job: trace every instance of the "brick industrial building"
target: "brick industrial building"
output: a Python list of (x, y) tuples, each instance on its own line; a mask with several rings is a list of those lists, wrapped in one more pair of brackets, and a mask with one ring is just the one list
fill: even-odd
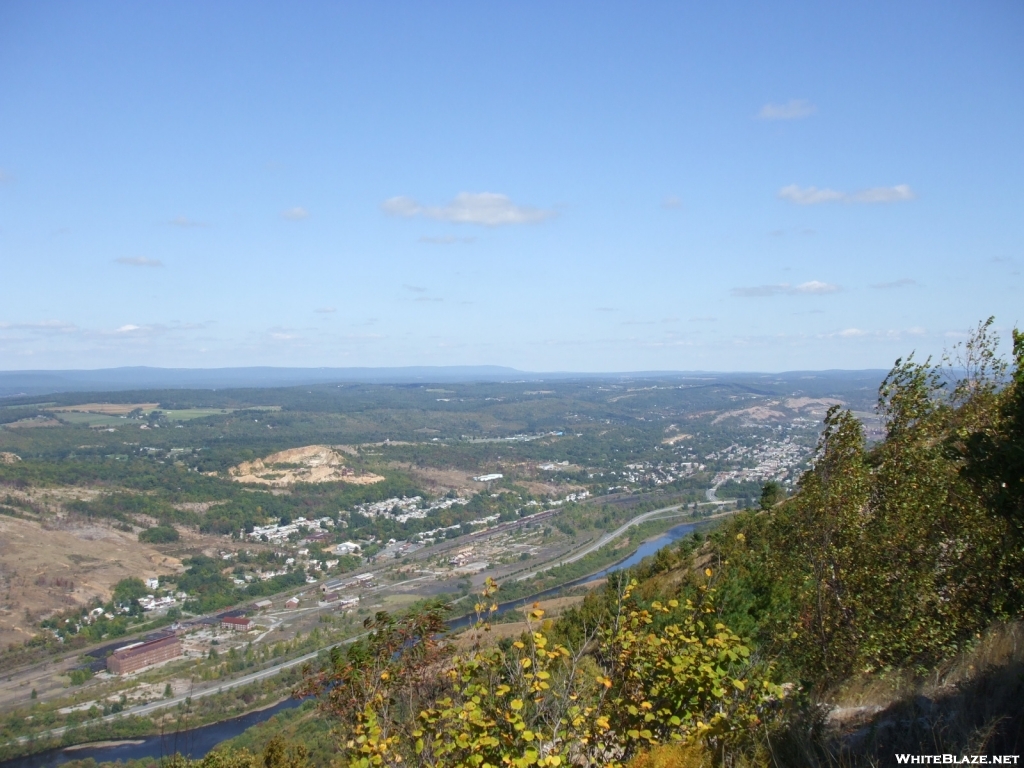
[(127, 674), (147, 666), (176, 658), (182, 655), (182, 647), (178, 638), (172, 635), (147, 642), (133, 644), (119, 649), (107, 657), (107, 669), (114, 674)]

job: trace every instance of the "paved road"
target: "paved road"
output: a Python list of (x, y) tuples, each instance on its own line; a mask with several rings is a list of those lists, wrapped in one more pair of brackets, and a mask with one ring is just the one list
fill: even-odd
[[(175, 706), (189, 699), (194, 700), (261, 680), (275, 675), (285, 670), (315, 659), (323, 648), (304, 655), (247, 675), (184, 695), (164, 699), (132, 707), (88, 722), (92, 724), (99, 722), (109, 722), (128, 715), (147, 715), (162, 709)], [(522, 580), (555, 567), (577, 561), (622, 535), (632, 527), (659, 516), (666, 518), (689, 516), (691, 512), (680, 512), (685, 504), (678, 504), (640, 514), (613, 531), (605, 534), (596, 541), (569, 556), (547, 565), (517, 579)], [(60, 737), (69, 728), (62, 727), (34, 735), (34, 739)], [(328, 648), (350, 644), (369, 633), (363, 633), (327, 647)], [(20, 737), (16, 742), (21, 743), (28, 741), (29, 737)], [(711, 503), (718, 505), (728, 503), (717, 499)], [(721, 517), (729, 512), (716, 515), (706, 519)], [(417, 581), (431, 576), (412, 579), (407, 581)], [(390, 589), (402, 584), (393, 584), (386, 587)], [(376, 591), (385, 587), (381, 586), (371, 591)]]
[[(271, 667), (207, 688), (195, 691), (187, 695), (182, 695), (128, 708), (119, 713), (112, 714), (88, 721), (88, 726), (101, 722), (109, 722), (128, 715), (147, 715), (162, 709), (175, 706), (189, 699), (194, 700), (274, 676), (285, 670), (312, 660), (324, 649), (314, 651)], [(34, 735), (33, 739), (60, 737), (69, 728), (62, 727)], [(353, 643), (369, 633), (362, 633), (325, 648), (331, 648)], [(22, 743), (28, 741), (30, 737), (20, 737), (15, 741)]]
[[(654, 518), (661, 516), (665, 519), (673, 517), (680, 517), (689, 516), (691, 512), (679, 512), (686, 504), (679, 504), (662, 508), (638, 515), (612, 532), (605, 534), (594, 542), (569, 556), (560, 559), (519, 577), (515, 580), (520, 581), (531, 578), (538, 574), (555, 567), (574, 562), (599, 549), (620, 536), (633, 527)], [(716, 499), (710, 503), (719, 505), (727, 503)]]

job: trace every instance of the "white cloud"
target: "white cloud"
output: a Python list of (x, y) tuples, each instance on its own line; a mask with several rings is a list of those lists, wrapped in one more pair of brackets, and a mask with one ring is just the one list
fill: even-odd
[(163, 265), (161, 261), (157, 259), (152, 259), (145, 257), (121, 257), (114, 260), (116, 263), (130, 266), (145, 267), (162, 267)]
[(321, 307), (314, 310), (315, 313), (325, 314), (336, 313), (336, 308), (334, 307)]
[(662, 202), (662, 208), (667, 210), (680, 209), (684, 206), (681, 198), (671, 195), (664, 198)]
[(420, 216), (448, 222), (474, 224), (492, 227), (496, 226), (537, 223), (555, 215), (554, 210), (542, 209), (516, 205), (504, 194), (486, 192), (480, 193), (461, 192), (447, 206), (439, 207), (422, 206), (412, 198), (402, 196), (392, 197), (382, 203), (381, 208), (388, 215), (410, 218)]
[(796, 286), (791, 292), (799, 294), (825, 294), (838, 292), (839, 288), (837, 285), (815, 280), (812, 280)]
[(836, 202), (871, 204), (900, 202), (912, 200), (916, 197), (909, 185), (903, 184), (890, 187), (875, 187), (851, 193), (844, 192), (827, 188), (818, 188), (813, 186), (802, 188), (795, 184), (782, 187), (777, 194), (779, 198), (801, 205), (812, 205)]
[(177, 216), (169, 222), (172, 225), (180, 228), (204, 228), (209, 226), (209, 224), (205, 222), (190, 219), (184, 216)]
[(765, 297), (779, 295), (818, 295), (836, 293), (841, 289), (838, 285), (820, 281), (813, 280), (794, 286), (788, 283), (732, 288), (732, 295), (740, 297)]
[(403, 284), (403, 288), (410, 291), (417, 293), (423, 293), (428, 290), (424, 287), (408, 284)]
[(421, 213), (422, 210), (416, 201), (411, 198), (403, 196), (397, 196), (388, 199), (381, 204), (382, 210), (388, 215), (404, 217), (413, 217)]
[(860, 191), (853, 194), (848, 198), (853, 202), (864, 203), (886, 203), (907, 201), (914, 199), (915, 196), (909, 185), (903, 184), (890, 187), (876, 187)]
[(843, 193), (829, 188), (821, 189), (814, 187), (801, 188), (795, 184), (780, 188), (778, 195), (781, 198), (800, 205), (811, 205), (844, 200), (847, 196)]
[(916, 280), (908, 278), (901, 278), (893, 281), (874, 283), (870, 286), (871, 288), (884, 290), (889, 289), (894, 289), (907, 287), (918, 286), (919, 284)]
[(293, 207), (282, 212), (282, 217), (291, 221), (298, 221), (303, 220), (309, 217), (309, 213), (304, 207)]
[(277, 341), (282, 341), (295, 340), (301, 337), (296, 334), (281, 332), (270, 332), (270, 338)]
[(116, 329), (115, 333), (128, 333), (140, 330), (141, 326), (133, 324), (126, 324)]
[(845, 338), (853, 338), (867, 335), (865, 331), (855, 328), (848, 328), (837, 333), (838, 336)]
[(758, 119), (774, 121), (781, 120), (794, 120), (808, 117), (817, 111), (817, 106), (804, 99), (794, 99), (784, 104), (769, 103), (764, 105), (757, 115)]

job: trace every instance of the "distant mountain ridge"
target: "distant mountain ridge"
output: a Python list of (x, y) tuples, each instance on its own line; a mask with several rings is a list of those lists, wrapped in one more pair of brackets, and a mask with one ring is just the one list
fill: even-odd
[(592, 373), (570, 372), (529, 372), (503, 366), (435, 366), (323, 368), (246, 367), (197, 369), (148, 367), (142, 366), (87, 370), (44, 370), (0, 371), (0, 398), (42, 395), (61, 392), (112, 391), (154, 389), (215, 389), (281, 387), (331, 383), (361, 383), (390, 384), (529, 381), (587, 379), (627, 379), (674, 378), (688, 376), (721, 378), (761, 376), (777, 379), (797, 379), (809, 377), (862, 377), (876, 385), (885, 371), (829, 371), (791, 372), (775, 374), (653, 371)]

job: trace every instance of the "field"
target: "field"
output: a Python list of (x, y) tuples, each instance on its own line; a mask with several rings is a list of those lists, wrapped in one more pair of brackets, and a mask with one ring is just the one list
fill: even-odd
[(136, 410), (144, 412), (152, 411), (158, 407), (160, 403), (86, 403), (77, 405), (57, 406), (47, 409), (56, 412), (65, 412), (88, 413), (117, 416), (127, 415)]
[(180, 571), (180, 561), (138, 541), (136, 536), (105, 525), (53, 518), (44, 526), (41, 522), (0, 515), (0, 647), (26, 640), (38, 633), (37, 620), (58, 611), (91, 604), (93, 600), (108, 601), (115, 583), (132, 575), (153, 577)]

